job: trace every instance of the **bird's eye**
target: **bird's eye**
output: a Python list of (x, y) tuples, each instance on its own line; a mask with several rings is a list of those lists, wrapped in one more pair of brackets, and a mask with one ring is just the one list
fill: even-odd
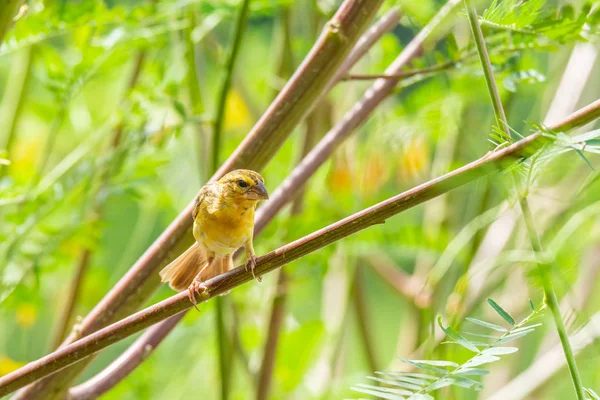
[(244, 180), (240, 180), (237, 182), (240, 187), (244, 188), (248, 186), (248, 185)]

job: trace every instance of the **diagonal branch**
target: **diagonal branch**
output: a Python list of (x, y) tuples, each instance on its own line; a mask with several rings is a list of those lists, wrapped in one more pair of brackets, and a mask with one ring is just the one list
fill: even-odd
[[(549, 138), (537, 132), (503, 149), (491, 153), (462, 167), (354, 214), (258, 258), (255, 272), (259, 276), (274, 270), (337, 241), (377, 224), (385, 223), (387, 219), (431, 199), (481, 177), (511, 166), (515, 161), (532, 155), (539, 146), (549, 142)], [(182, 292), (83, 338), (19, 369), (0, 378), (0, 396), (6, 395), (36, 380), (54, 373), (91, 355), (100, 350), (158, 322), (192, 308), (187, 293)], [(207, 290), (196, 296), (197, 302), (204, 302), (218, 295), (229, 291), (242, 284), (253, 280), (252, 273), (241, 266), (206, 282)], [(600, 116), (600, 99), (573, 114), (550, 130), (563, 130), (584, 124)]]
[[(262, 169), (283, 143), (301, 119), (327, 91), (329, 82), (334, 79), (335, 75), (359, 37), (379, 8), (383, 0), (345, 0), (330, 21), (300, 67), (246, 138), (212, 179), (213, 181), (232, 169), (242, 166), (258, 170)], [(191, 228), (193, 201), (188, 205), (82, 322), (78, 329), (67, 338), (63, 345), (71, 343), (83, 336), (87, 335), (128, 314), (142, 305), (160, 284), (157, 272), (170, 261), (183, 252), (192, 242)], [(74, 367), (41, 381), (19, 393), (15, 398), (20, 400), (44, 397), (50, 399), (60, 398), (66, 388), (88, 363), (84, 362)]]
[[(137, 339), (127, 351), (128, 357), (119, 357), (107, 368), (110, 372), (107, 376), (104, 371), (77, 387), (72, 389), (71, 393), (72, 399), (94, 398), (108, 390), (131, 373), (169, 333), (183, 316), (183, 313), (150, 329)], [(393, 28), (401, 16), (395, 7), (387, 13), (362, 36), (336, 75), (334, 81), (344, 74), (358, 62), (381, 36)], [(289, 193), (283, 205), (298, 196), (294, 193)], [(302, 188), (306, 181), (299, 181), (295, 187)]]

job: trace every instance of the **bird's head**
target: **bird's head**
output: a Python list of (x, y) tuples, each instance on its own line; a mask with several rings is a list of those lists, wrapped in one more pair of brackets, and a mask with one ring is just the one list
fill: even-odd
[(260, 174), (252, 170), (238, 169), (240, 170), (235, 170), (223, 176), (218, 182), (223, 187), (225, 195), (236, 199), (256, 201), (265, 200), (269, 198), (267, 190), (264, 184), (264, 180)]

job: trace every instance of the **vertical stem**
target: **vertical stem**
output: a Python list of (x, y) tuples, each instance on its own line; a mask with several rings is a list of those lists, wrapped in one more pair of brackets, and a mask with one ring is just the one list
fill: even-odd
[[(14, 106), (5, 126), (7, 133), (6, 141), (4, 146), (8, 159), (10, 160), (11, 151), (15, 137), (16, 127), (22, 111), (24, 104), (25, 95), (29, 80), (31, 69), (33, 54), (33, 50), (36, 46), (30, 46), (24, 50), (22, 65), (19, 66), (17, 73), (18, 82), (13, 89), (9, 83), (8, 89), (14, 90), (13, 94), (14, 98), (13, 102)], [(8, 168), (7, 166), (0, 165), (0, 179), (5, 175)]]
[(273, 302), (269, 324), (267, 340), (265, 344), (265, 348), (258, 379), (258, 385), (256, 393), (256, 400), (267, 400), (269, 395), (271, 380), (275, 362), (275, 358), (280, 334), (284, 319), (287, 299), (288, 277), (285, 269), (280, 269), (276, 289), (276, 293)]
[[(219, 158), (221, 143), (221, 138), (226, 109), (226, 101), (230, 89), (235, 65), (239, 51), (244, 30), (248, 17), (250, 0), (242, 0), (241, 8), (238, 15), (232, 44), (227, 62), (225, 76), (218, 97), (216, 115), (214, 126), (212, 142), (212, 160), (211, 169), (214, 173), (219, 167)], [(224, 320), (224, 306), (222, 297), (216, 300), (216, 308), (217, 340), (219, 355), (219, 368), (221, 380), (221, 399), (225, 400), (229, 399), (230, 374), (232, 367), (227, 365), (228, 357), (227, 353), (228, 345), (228, 335)]]
[(217, 171), (219, 164), (220, 144), (226, 108), (226, 103), (227, 97), (231, 84), (234, 69), (241, 43), (243, 33), (248, 17), (250, 0), (242, 0), (241, 8), (237, 19), (233, 42), (227, 62), (225, 76), (219, 94), (217, 105), (217, 112), (215, 120), (213, 136), (212, 170)]
[(224, 316), (224, 300), (222, 297), (218, 297), (215, 302), (215, 314), (217, 329), (217, 339), (219, 363), (220, 381), (220, 399), (225, 400), (229, 398), (229, 394), (230, 380), (231, 376), (229, 372), (231, 365), (228, 365), (229, 356), (228, 354), (230, 350), (228, 345), (230, 341), (228, 339), (228, 333), (225, 325)]
[(354, 305), (358, 324), (367, 360), (371, 371), (378, 371), (378, 365), (376, 358), (374, 345), (369, 330), (368, 313), (366, 307), (365, 291), (363, 277), (363, 272), (360, 264), (356, 269), (352, 292), (352, 298)]
[[(585, 400), (583, 387), (574, 356), (560, 311), (558, 301), (552, 284), (548, 264), (538, 263), (538, 271), (541, 278), (546, 302), (551, 310), (560, 339), (578, 400)], [(476, 10), (469, 0), (465, 0), (470, 25), (472, 30), (489, 91), (498, 123), (509, 138), (510, 130), (494, 78), (490, 60), (487, 51), (484, 38), (480, 27)], [(525, 222), (532, 248), (539, 254), (543, 252), (543, 247), (536, 229), (526, 195), (519, 196), (519, 203)], [(518, 191), (516, 175), (512, 174), (515, 187)]]
[[(191, 6), (188, 12), (188, 17), (189, 27), (184, 30), (186, 51), (187, 77), (187, 81), (188, 95), (192, 114), (197, 117), (204, 113), (205, 109), (198, 77), (198, 69), (196, 63), (196, 49), (195, 44), (192, 39), (192, 32), (196, 25), (196, 16)], [(195, 137), (198, 143), (198, 160), (199, 174), (202, 183), (208, 178), (204, 176), (209, 171), (208, 164), (205, 160), (207, 154), (206, 147), (205, 131), (202, 127), (202, 123), (194, 123), (193, 128), (195, 132)]]

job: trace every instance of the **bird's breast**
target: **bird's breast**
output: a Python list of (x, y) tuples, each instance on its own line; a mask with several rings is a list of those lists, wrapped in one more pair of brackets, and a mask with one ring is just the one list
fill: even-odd
[(254, 208), (240, 208), (224, 209), (211, 214), (205, 213), (199, 213), (194, 224), (194, 235), (197, 241), (205, 247), (210, 250), (221, 256), (227, 255), (244, 245), (247, 240), (252, 237), (254, 224)]

